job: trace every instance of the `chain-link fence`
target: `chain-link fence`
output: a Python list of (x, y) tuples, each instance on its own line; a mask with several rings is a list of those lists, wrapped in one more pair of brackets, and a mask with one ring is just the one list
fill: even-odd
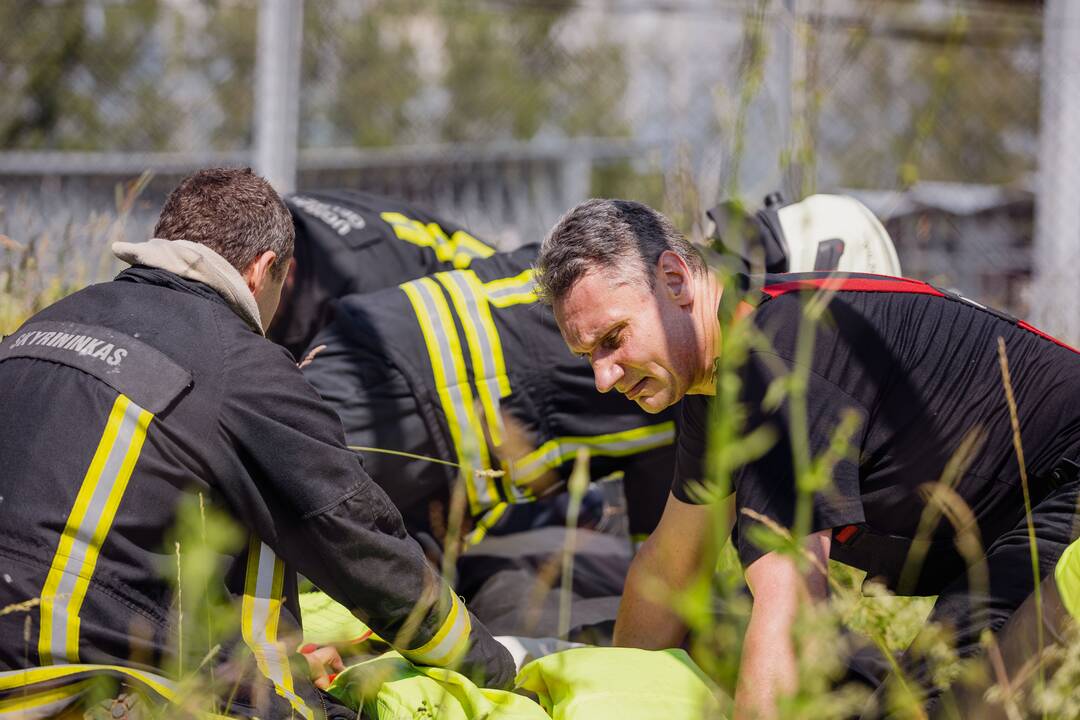
[[(310, 0), (304, 5), (297, 187), (354, 186), (422, 201), (506, 246), (539, 238), (564, 208), (589, 194), (629, 196), (664, 207), (689, 232), (700, 232), (702, 210), (726, 195), (739, 194), (753, 202), (777, 187), (791, 200), (813, 191), (850, 190), (888, 222), (907, 274), (941, 283), (1022, 314), (1027, 312), (1039, 126), (1043, 3), (924, 0), (703, 0), (519, 2), (508, 0)], [(259, 2), (250, 0), (214, 3), (173, 0), (54, 0), (0, 3), (0, 21), (9, 31), (0, 58), (0, 195), (0, 232), (24, 246), (43, 234), (81, 236), (79, 225), (117, 209), (117, 197), (126, 198), (128, 235), (145, 236), (167, 187), (188, 170), (211, 163), (251, 163)], [(135, 200), (116, 188), (146, 171), (154, 173)]]

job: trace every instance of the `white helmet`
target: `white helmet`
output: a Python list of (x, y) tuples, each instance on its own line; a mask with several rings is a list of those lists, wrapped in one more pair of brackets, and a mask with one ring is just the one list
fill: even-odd
[(722, 203), (708, 213), (715, 224), (714, 237), (722, 252), (739, 256), (754, 272), (798, 272), (821, 271), (860, 272), (899, 276), (901, 269), (894, 244), (882, 224), (861, 202), (849, 196), (818, 194), (789, 205), (783, 205), (779, 193), (766, 196), (764, 208), (751, 216), (735, 202)]

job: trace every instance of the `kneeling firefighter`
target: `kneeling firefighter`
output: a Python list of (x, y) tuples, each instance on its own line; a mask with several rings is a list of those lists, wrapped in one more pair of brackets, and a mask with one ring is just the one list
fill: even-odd
[[(184, 701), (192, 694), (168, 669), (212, 665), (203, 675), (215, 711), (243, 717), (349, 717), (309, 681), (294, 651), (300, 638), (296, 570), (306, 575), (416, 663), (459, 667), (487, 685), (505, 687), (513, 680), (513, 661), (428, 564), (421, 549), (405, 532), (400, 515), (343, 442), (340, 422), (307, 384), (286, 352), (261, 336), (277, 304), (294, 237), (289, 213), (268, 183), (246, 170), (205, 170), (188, 178), (169, 196), (150, 243), (115, 245), (114, 251), (132, 266), (109, 282), (87, 288), (39, 312), (0, 344), (0, 406), (16, 421), (0, 425), (0, 551), (4, 574), (0, 595), (0, 712), (29, 717), (53, 716), (90, 691), (89, 677), (108, 674), (144, 699)], [(182, 660), (183, 606), (174, 586), (183, 549), (171, 539), (182, 508), (197, 498), (233, 521), (249, 538), (237, 548), (219, 552), (207, 585), (235, 599), (237, 640)]]

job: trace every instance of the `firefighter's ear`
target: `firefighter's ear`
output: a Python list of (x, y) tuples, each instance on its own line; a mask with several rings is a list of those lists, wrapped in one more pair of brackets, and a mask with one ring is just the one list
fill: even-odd
[(273, 251), (267, 250), (255, 258), (242, 275), (257, 304), (264, 334), (268, 328), (276, 312), (280, 299), (286, 273), (274, 267), (278, 255)]
[(693, 298), (693, 274), (683, 258), (671, 250), (665, 250), (657, 260), (657, 287), (669, 297), (672, 301), (681, 306), (689, 305)]
[(270, 249), (256, 257), (242, 274), (250, 291), (258, 298), (268, 284), (275, 284), (272, 270), (277, 257), (276, 253)]

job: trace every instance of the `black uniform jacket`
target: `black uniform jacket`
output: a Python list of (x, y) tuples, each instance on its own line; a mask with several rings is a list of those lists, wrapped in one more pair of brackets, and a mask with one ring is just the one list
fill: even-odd
[(297, 355), (307, 346), (317, 331), (328, 322), (332, 301), (347, 294), (372, 292), (438, 271), (467, 267), (473, 258), (490, 256), (495, 250), (459, 226), (405, 202), (358, 191), (338, 189), (297, 193), (284, 198), (293, 217), (296, 234), (295, 265), (289, 291), (267, 336)]
[[(509, 658), (429, 568), (418, 546), (405, 534), (399, 514), (343, 443), (340, 421), (305, 382), (286, 351), (255, 333), (212, 288), (157, 269), (137, 267), (122, 272), (114, 281), (92, 286), (48, 307), (0, 343), (0, 404), (6, 419), (0, 426), (0, 607), (40, 597), (28, 611), (0, 616), (0, 672), (29, 667), (50, 669), (42, 678), (56, 680), (54, 666), (109, 665), (157, 675), (176, 664), (176, 552), (172, 533), (181, 503), (198, 496), (233, 519), (250, 538), (219, 558), (223, 570), (208, 577), (237, 600), (241, 634), (275, 692), (252, 692), (244, 682), (229, 710), (271, 717), (320, 714), (315, 688), (287, 662), (298, 640), (297, 570), (301, 572), (419, 662), (446, 664), (460, 658), (469, 634), (474, 642), (466, 660), (496, 684), (507, 684), (514, 670)], [(419, 625), (400, 635), (409, 613), (420, 604)]]
[[(376, 293), (346, 296), (339, 301), (335, 318), (313, 341), (313, 347), (326, 346), (304, 370), (305, 377), (345, 419), (346, 435), (352, 444), (373, 443), (382, 450), (421, 449), (396, 447), (403, 439), (394, 433), (392, 413), (382, 424), (366, 417), (364, 425), (375, 430), (351, 434), (352, 403), (365, 401), (369, 394), (356, 390), (384, 365), (405, 376), (429, 437), (428, 454), (466, 467), (468, 501), (475, 516), (501, 504), (527, 502), (544, 493), (556, 491), (568, 478), (579, 448), (589, 450), (593, 479), (622, 470), (631, 504), (632, 533), (647, 533), (655, 527), (669, 492), (673, 465), (674, 411), (651, 415), (618, 393), (599, 394), (588, 362), (571, 354), (561, 336), (550, 308), (537, 301), (532, 269), (538, 247), (533, 245), (472, 262), (469, 269), (441, 272)], [(445, 486), (460, 473), (457, 468), (419, 464), (404, 465), (404, 472), (371, 472), (408, 516), (412, 505), (425, 499), (431, 488), (411, 471), (434, 467)], [(369, 468), (383, 461), (378, 452), (364, 456)]]

